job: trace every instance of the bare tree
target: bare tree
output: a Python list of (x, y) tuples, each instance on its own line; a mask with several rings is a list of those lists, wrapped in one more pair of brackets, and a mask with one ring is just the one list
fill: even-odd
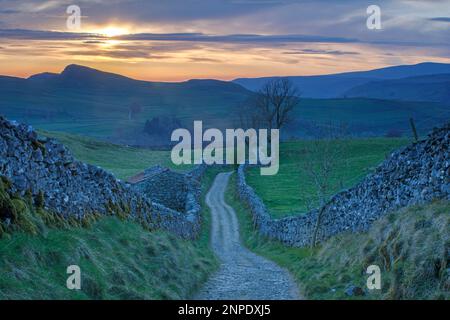
[(336, 125), (328, 124), (317, 128), (315, 138), (306, 143), (303, 166), (303, 170), (310, 179), (314, 186), (316, 191), (314, 202), (318, 203), (319, 207), (315, 226), (312, 234), (311, 247), (316, 246), (318, 232), (328, 199), (335, 190), (343, 187), (342, 179), (336, 178), (336, 171), (341, 167), (348, 165), (347, 157), (348, 145), (345, 135), (345, 127), (342, 125)]
[(299, 96), (299, 92), (292, 82), (286, 78), (280, 78), (278, 79), (270, 80), (257, 92), (255, 96), (245, 103), (241, 109), (241, 125), (254, 128), (280, 129), (291, 120), (292, 110), (298, 105), (300, 100)]

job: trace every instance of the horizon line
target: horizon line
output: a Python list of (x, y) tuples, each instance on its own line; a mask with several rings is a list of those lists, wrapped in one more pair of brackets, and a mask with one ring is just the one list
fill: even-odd
[(167, 81), (167, 80), (162, 81), (155, 79), (142, 79), (129, 76), (119, 73), (113, 72), (106, 70), (92, 67), (88, 65), (73, 63), (66, 64), (59, 73), (57, 72), (44, 71), (32, 74), (28, 76), (24, 77), (7, 74), (0, 74), (0, 77), (7, 77), (27, 80), (34, 76), (45, 74), (60, 75), (70, 66), (75, 66), (94, 70), (100, 72), (116, 75), (137, 81), (166, 83), (181, 83), (193, 80), (212, 80), (228, 82), (232, 82), (239, 79), (255, 79), (278, 78), (312, 77), (325, 76), (332, 76), (362, 72), (367, 72), (389, 68), (393, 67), (414, 66), (424, 64), (445, 64), (450, 65), (450, 63), (431, 61), (427, 60), (422, 62), (411, 64), (402, 64), (386, 65), (382, 67), (363, 70), (360, 69), (334, 73), (328, 73), (304, 75), (272, 75), (252, 77), (244, 77), (246, 76), (229, 78), (217, 78), (207, 77), (203, 78), (199, 77), (189, 78), (182, 80)]

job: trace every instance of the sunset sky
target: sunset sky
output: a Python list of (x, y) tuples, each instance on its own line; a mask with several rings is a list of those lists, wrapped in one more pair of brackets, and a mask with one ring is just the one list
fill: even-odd
[[(0, 0), (0, 74), (24, 77), (44, 71), (59, 72), (68, 64), (76, 63), (145, 80), (178, 81), (194, 78), (208, 78), (227, 79), (275, 75), (307, 75), (371, 69), (385, 66), (433, 61), (450, 63), (450, 0), (374, 0), (370, 1), (352, 0), (331, 1), (311, 0), (98, 0), (87, 1), (63, 0), (31, 1)], [(366, 27), (367, 7), (376, 3), (381, 9), (382, 30), (370, 30)], [(66, 22), (68, 15), (65, 11), (69, 5), (78, 5), (81, 10), (81, 29), (67, 30)]]

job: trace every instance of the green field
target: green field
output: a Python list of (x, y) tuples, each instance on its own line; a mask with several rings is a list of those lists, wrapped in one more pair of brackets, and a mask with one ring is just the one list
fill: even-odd
[[(307, 212), (310, 202), (315, 203), (314, 186), (309, 176), (305, 174), (302, 164), (302, 157), (307, 141), (283, 142), (280, 147), (280, 172), (274, 176), (261, 176), (258, 168), (250, 169), (246, 172), (248, 182), (262, 198), (274, 216), (279, 217), (296, 213)], [(188, 170), (193, 167), (188, 165), (174, 166), (170, 158), (170, 151), (130, 147), (112, 144), (77, 135), (57, 132), (50, 132), (40, 131), (41, 134), (55, 138), (69, 148), (78, 160), (99, 166), (111, 172), (121, 179), (126, 179), (154, 165), (162, 165), (180, 171)], [(355, 184), (365, 176), (393, 150), (407, 143), (406, 139), (373, 138), (349, 140), (348, 145), (348, 156), (335, 173), (333, 177), (334, 183), (337, 186), (349, 187)], [(332, 193), (339, 191), (337, 187)]]
[(91, 138), (66, 133), (39, 131), (40, 134), (54, 138), (67, 147), (74, 155), (78, 160), (98, 166), (113, 173), (118, 179), (126, 179), (154, 165), (160, 165), (174, 169), (178, 171), (184, 171), (189, 170), (193, 166), (185, 165), (177, 166), (173, 165), (170, 156), (170, 151), (151, 150), (142, 148), (129, 147), (95, 140)]
[[(119, 137), (124, 138), (128, 141), (133, 141), (136, 132), (142, 132), (146, 121), (158, 116), (175, 116), (184, 127), (191, 128), (194, 120), (202, 120), (205, 127), (212, 127), (221, 129), (240, 127), (241, 106), (251, 93), (242, 88), (225, 83), (221, 85), (181, 85), (177, 88), (169, 84), (160, 87), (156, 85), (150, 89), (127, 88), (132, 91), (122, 92), (116, 88), (106, 91), (62, 89), (45, 95), (45, 88), (39, 88), (35, 91), (22, 93), (16, 92), (17, 85), (4, 92), (0, 89), (0, 113), (8, 118), (31, 124), (37, 128), (50, 131), (59, 131), (88, 136), (103, 140)], [(433, 127), (449, 118), (449, 105), (441, 103), (386, 100), (359, 98), (344, 98), (340, 99), (301, 99), (300, 103), (293, 111), (292, 124), (286, 128), (286, 135), (299, 137), (310, 136), (307, 127), (316, 124), (333, 122), (346, 124), (352, 134), (366, 136), (383, 136), (392, 129), (397, 130), (405, 136), (410, 136), (409, 118), (414, 117), (419, 134), (425, 134)], [(128, 119), (128, 106), (134, 102), (139, 102), (142, 106), (142, 111), (132, 119)]]
[[(103, 139), (109, 139), (119, 132), (126, 136), (138, 130), (143, 130), (145, 121), (157, 116), (176, 116), (184, 126), (191, 127), (194, 120), (202, 120), (205, 127), (228, 128), (239, 127), (240, 105), (244, 98), (239, 91), (233, 99), (225, 92), (216, 92), (214, 87), (211, 92), (221, 96), (225, 94), (222, 102), (205, 94), (208, 90), (201, 91), (196, 96), (183, 92), (178, 95), (163, 98), (163, 102), (143, 101), (143, 111), (135, 119), (129, 120), (127, 106), (132, 102), (127, 97), (105, 96), (98, 97), (89, 95), (73, 98), (68, 94), (60, 98), (52, 97), (42, 101), (28, 100), (17, 106), (18, 97), (10, 98), (6, 96), (0, 103), (0, 112), (9, 118), (29, 123), (38, 128), (50, 131), (60, 131)], [(409, 117), (415, 118), (419, 134), (425, 134), (434, 126), (449, 118), (449, 105), (430, 102), (411, 102), (356, 98), (350, 99), (303, 99), (293, 113), (293, 125), (289, 127), (287, 136), (303, 136), (311, 134), (306, 128), (311, 124), (332, 122), (348, 124), (349, 132), (356, 135), (383, 136), (390, 130), (396, 129), (406, 136), (410, 136)], [(50, 118), (25, 115), (27, 106), (33, 106), (32, 110), (47, 111), (55, 115)], [(62, 105), (75, 107), (61, 107)]]
[(411, 130), (409, 122), (409, 118), (413, 118), (418, 131), (420, 135), (424, 135), (434, 126), (438, 124), (443, 123), (450, 118), (450, 112), (448, 103), (443, 103), (389, 100), (362, 98), (343, 98), (339, 99), (302, 99), (299, 106), (293, 112), (293, 117), (297, 128), (293, 130), (302, 133), (308, 133), (307, 126), (316, 123), (328, 123), (345, 124), (348, 128), (349, 132), (356, 135), (360, 134), (369, 136), (384, 136), (389, 131), (393, 129), (400, 132), (405, 136), (411, 136)]
[[(318, 205), (318, 200), (316, 196), (316, 189), (312, 179), (304, 169), (305, 150), (309, 141), (295, 141), (280, 144), (280, 168), (278, 174), (273, 176), (261, 176), (259, 168), (249, 168), (246, 175), (248, 184), (254, 188), (256, 192), (262, 199), (274, 217), (281, 217), (294, 214), (301, 214)], [(369, 173), (392, 151), (408, 143), (406, 139), (371, 138), (373, 139), (353, 139), (345, 142), (346, 151), (339, 160), (337, 167), (331, 176), (333, 188), (330, 192), (330, 196), (342, 189), (353, 186)]]
[[(367, 233), (342, 234), (332, 238), (314, 249), (287, 247), (278, 242), (269, 240), (256, 232), (249, 212), (239, 199), (235, 190), (236, 178), (235, 174), (231, 177), (226, 196), (226, 202), (236, 210), (238, 216), (242, 241), (249, 249), (276, 262), (290, 271), (299, 286), (301, 295), (310, 299), (450, 299), (450, 274), (448, 269), (446, 247), (450, 240), (450, 217), (449, 213), (450, 205), (448, 201), (437, 202), (424, 206), (415, 206), (392, 213), (377, 221)], [(366, 291), (365, 296), (346, 296), (345, 289), (352, 285), (365, 289), (367, 277), (365, 271), (368, 266), (373, 264), (380, 265), (382, 290)]]

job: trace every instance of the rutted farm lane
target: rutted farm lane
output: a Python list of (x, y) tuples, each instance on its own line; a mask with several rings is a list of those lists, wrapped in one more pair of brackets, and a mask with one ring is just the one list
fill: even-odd
[(212, 223), (211, 238), (213, 250), (222, 262), (220, 269), (210, 279), (194, 299), (218, 300), (225, 299), (245, 299), (278, 300), (299, 299), (298, 289), (288, 272), (280, 267), (275, 263), (253, 253), (244, 247), (240, 241), (238, 221), (234, 209), (225, 203), (224, 196), (231, 173), (219, 173), (206, 197), (206, 203), (211, 208)]

